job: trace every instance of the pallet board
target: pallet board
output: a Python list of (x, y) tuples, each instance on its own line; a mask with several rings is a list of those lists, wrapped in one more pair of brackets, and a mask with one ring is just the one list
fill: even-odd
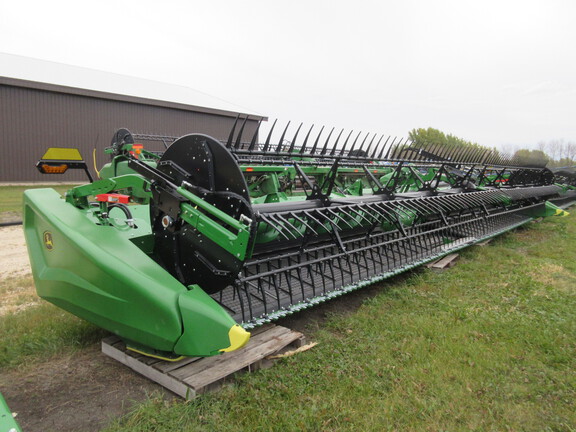
[(191, 399), (202, 393), (218, 388), (230, 377), (239, 371), (253, 371), (271, 366), (273, 361), (266, 358), (292, 348), (297, 348), (305, 344), (305, 337), (300, 333), (281, 326), (270, 324), (253, 330), (249, 343), (241, 349), (213, 357), (201, 358), (185, 358), (176, 362), (170, 362), (144, 356), (126, 349), (125, 344), (116, 336), (111, 336), (102, 340), (102, 352), (174, 393), (186, 399)]
[(425, 265), (427, 266), (426, 267), (434, 269), (446, 269), (451, 267), (455, 265), (458, 258), (459, 258), (459, 254), (455, 253), (444, 256), (443, 258)]

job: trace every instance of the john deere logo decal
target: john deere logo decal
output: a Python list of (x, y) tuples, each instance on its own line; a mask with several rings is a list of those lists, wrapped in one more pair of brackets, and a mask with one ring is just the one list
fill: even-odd
[(54, 247), (53, 240), (51, 232), (47, 231), (43, 233), (43, 239), (45, 247), (50, 251), (53, 250)]

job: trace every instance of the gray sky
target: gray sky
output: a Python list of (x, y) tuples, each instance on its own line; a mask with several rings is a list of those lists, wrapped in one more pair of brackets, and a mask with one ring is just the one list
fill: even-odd
[(571, 0), (477, 1), (454, 0), (354, 1), (237, 1), (225, 0), (151, 1), (145, 0), (53, 1), (0, 0), (0, 51), (186, 86), (212, 95), (270, 117), (403, 136), (412, 128), (431, 126), (487, 146), (534, 147), (539, 141), (557, 139), (576, 142), (576, 24), (576, 2)]

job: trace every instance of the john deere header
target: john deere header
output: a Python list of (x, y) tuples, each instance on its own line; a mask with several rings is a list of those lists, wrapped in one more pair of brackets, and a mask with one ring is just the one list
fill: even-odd
[[(484, 149), (437, 148), (433, 145), (310, 129), (287, 140), (285, 127), (278, 142), (272, 142), (272, 132), (260, 143), (257, 136), (243, 137), (243, 126), (234, 125), (227, 143), (196, 133), (177, 138), (133, 134), (122, 128), (116, 133), (108, 150), (112, 160), (100, 170), (100, 179), (69, 190), (63, 198), (52, 189), (34, 189), (25, 192), (25, 231), (38, 295), (60, 307), (122, 337), (130, 348), (149, 355), (172, 359), (181, 356), (208, 356), (239, 348), (248, 341), (251, 328), (385, 278), (516, 227), (538, 217), (564, 213), (563, 209), (576, 201), (576, 190), (543, 166), (522, 166)], [(71, 168), (87, 169), (81, 157), (73, 151), (49, 151), (38, 167), (48, 173)], [(168, 148), (160, 154), (147, 151), (144, 142), (161, 138)]]

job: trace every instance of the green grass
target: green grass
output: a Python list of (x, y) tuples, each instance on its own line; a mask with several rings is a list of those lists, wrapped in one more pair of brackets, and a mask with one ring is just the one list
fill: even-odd
[(464, 251), (457, 266), (441, 273), (421, 269), (402, 279), (395, 279), (381, 285), (381, 293), (366, 302), (357, 312), (347, 316), (334, 315), (312, 338), (320, 344), (307, 352), (280, 361), (271, 369), (241, 376), (234, 385), (190, 402), (168, 401), (153, 395), (143, 404), (137, 405), (132, 414), (115, 422), (107, 431), (434, 431), (576, 431), (576, 227), (573, 216), (565, 218), (552, 218), (498, 238), (487, 247), (474, 247)]
[(102, 330), (36, 297), (34, 293), (32, 277), (13, 278), (2, 281), (0, 288), (0, 295), (5, 296), (11, 292), (22, 292), (13, 304), (17, 305), (38, 301), (23, 309), (0, 316), (0, 370), (12, 367), (24, 365), (53, 355), (58, 353), (67, 352), (86, 347), (99, 341), (106, 333)]
[(40, 185), (20, 186), (0, 186), (0, 222), (3, 222), (15, 220), (21, 220), (22, 214), (22, 199), (24, 191), (28, 189), (42, 188), (49, 187), (53, 188), (62, 194), (74, 186), (72, 185), (64, 185), (48, 186), (38, 184)]

